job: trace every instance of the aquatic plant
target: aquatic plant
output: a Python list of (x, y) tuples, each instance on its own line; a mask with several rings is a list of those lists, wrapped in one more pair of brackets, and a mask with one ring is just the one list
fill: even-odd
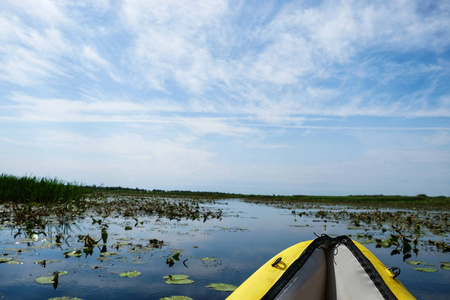
[(10, 175), (2, 174), (0, 176), (0, 203), (11, 201), (16, 203), (41, 204), (75, 201), (84, 199), (90, 191), (88, 188), (76, 183), (66, 183), (58, 179), (43, 178), (28, 176), (18, 177)]

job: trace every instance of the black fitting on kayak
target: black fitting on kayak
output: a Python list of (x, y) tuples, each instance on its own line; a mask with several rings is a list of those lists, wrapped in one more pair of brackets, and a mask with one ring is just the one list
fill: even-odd
[(275, 260), (275, 261), (272, 265), (272, 267), (275, 267), (281, 262), (282, 258), (283, 257), (280, 257)]
[(401, 271), (400, 268), (396, 267), (392, 267), (388, 269), (392, 272), (393, 275), (393, 278), (395, 278), (400, 275)]

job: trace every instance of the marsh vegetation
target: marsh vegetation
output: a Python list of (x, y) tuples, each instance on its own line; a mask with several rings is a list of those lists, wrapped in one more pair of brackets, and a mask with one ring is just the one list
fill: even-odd
[(325, 197), (295, 196), (266, 196), (192, 192), (89, 187), (53, 180), (30, 177), (20, 178), (2, 175), (0, 182), (0, 277), (4, 279), (0, 288), (0, 292), (6, 299), (48, 299), (65, 296), (87, 299), (101, 298), (116, 299), (127, 297), (138, 299), (176, 299), (171, 296), (182, 296), (186, 299), (223, 299), (266, 261), (282, 250), (300, 241), (313, 239), (320, 234), (338, 235), (345, 234), (363, 243), (388, 266), (397, 266), (402, 269), (401, 282), (418, 298), (444, 299), (448, 296), (446, 288), (450, 279), (449, 262), (449, 223), (448, 198), (419, 195), (409, 202), (402, 197), (373, 196)]

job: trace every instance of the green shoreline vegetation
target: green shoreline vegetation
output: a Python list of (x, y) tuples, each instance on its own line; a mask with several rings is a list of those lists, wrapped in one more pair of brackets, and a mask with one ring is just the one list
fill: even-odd
[(168, 191), (158, 189), (148, 190), (136, 188), (112, 187), (108, 187), (88, 186), (77, 183), (66, 183), (58, 179), (41, 178), (28, 176), (19, 177), (3, 174), (0, 177), (0, 203), (9, 202), (36, 204), (52, 204), (64, 202), (77, 202), (93, 196), (99, 197), (111, 194), (132, 196), (133, 195), (148, 196), (166, 198), (191, 199), (227, 199), (238, 198), (246, 201), (267, 202), (274, 204), (278, 202), (296, 202), (330, 204), (348, 204), (411, 206), (434, 208), (447, 208), (450, 203), (450, 197), (444, 196), (435, 196), (431, 197), (424, 194), (420, 194), (416, 196), (386, 195), (360, 195), (338, 196), (290, 195), (264, 195), (210, 192), (176, 190)]
[(0, 177), (0, 203), (11, 201), (11, 202), (33, 204), (51, 204), (74, 201), (80, 201), (86, 198), (90, 191), (88, 188), (77, 183), (66, 183), (58, 179), (42, 178), (27, 176), (19, 177), (3, 174)]

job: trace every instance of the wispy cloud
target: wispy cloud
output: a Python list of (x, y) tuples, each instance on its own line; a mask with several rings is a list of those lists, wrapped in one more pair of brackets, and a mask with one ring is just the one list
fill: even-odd
[[(199, 186), (203, 179), (211, 186), (216, 182), (235, 187), (242, 181), (254, 187), (270, 186), (270, 182), (284, 190), (295, 185), (320, 187), (327, 180), (331, 182), (341, 171), (347, 174), (369, 166), (381, 171), (371, 160), (378, 161), (382, 165), (393, 164), (397, 175), (414, 169), (414, 163), (427, 164), (439, 174), (443, 167), (429, 159), (417, 160), (419, 156), (433, 158), (447, 166), (448, 137), (450, 112), (450, 25), (448, 1), (419, 2), (411, 0), (393, 1), (259, 1), (169, 1), (165, 0), (81, 1), (2, 1), (0, 9), (0, 142), (4, 144), (3, 157), (32, 152), (35, 146), (53, 153), (55, 165), (79, 155), (83, 157), (85, 167), (96, 159), (116, 170), (122, 168), (119, 160), (141, 175), (150, 174), (161, 183), (170, 180), (170, 172), (164, 169), (176, 170), (178, 180)], [(341, 184), (349, 189), (355, 177), (347, 175), (341, 180), (334, 180), (334, 186)], [(25, 170), (25, 165), (18, 167), (8, 164), (9, 170)], [(66, 167), (71, 170), (76, 165), (68, 163)], [(136, 177), (128, 170), (130, 181)], [(343, 140), (334, 142), (337, 135)]]

